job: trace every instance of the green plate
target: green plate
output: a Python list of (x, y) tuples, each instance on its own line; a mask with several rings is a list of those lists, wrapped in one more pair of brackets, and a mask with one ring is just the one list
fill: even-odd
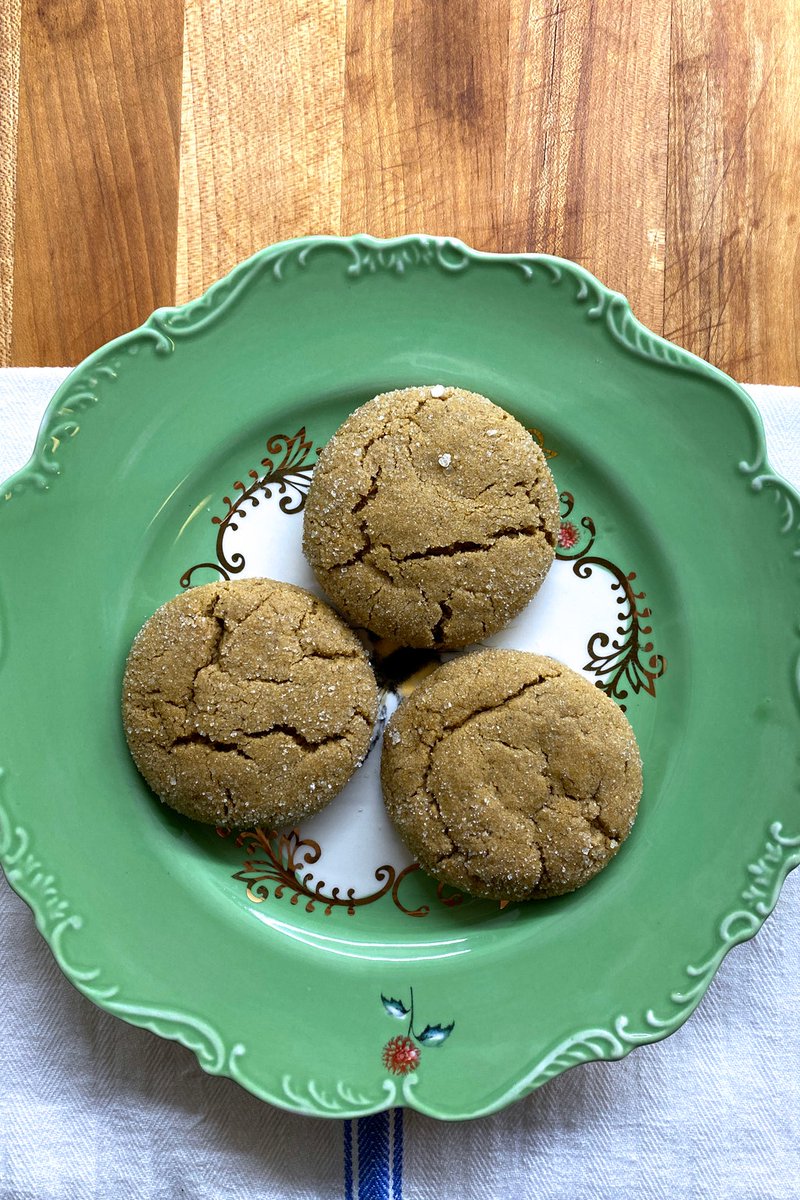
[[(342, 1117), (402, 1104), (452, 1120), (496, 1111), (577, 1062), (614, 1058), (674, 1031), (694, 1010), (729, 947), (757, 933), (800, 851), (796, 748), (798, 728), (798, 495), (768, 467), (759, 417), (745, 393), (722, 373), (642, 328), (622, 299), (574, 264), (548, 257), (482, 255), (448, 238), (289, 241), (258, 253), (188, 306), (159, 310), (140, 328), (97, 351), (68, 377), (49, 406), (31, 461), (0, 492), (0, 685), (0, 849), (8, 880), (30, 906), (63, 971), (82, 992), (108, 1011), (191, 1048), (207, 1071), (232, 1077), (263, 1099), (296, 1111)], [(566, 659), (626, 707), (643, 751), (645, 791), (635, 831), (609, 868), (577, 894), (544, 903), (498, 905), (453, 895), (421, 875), (385, 824), (377, 784), (378, 748), (332, 808), (297, 831), (254, 830), (228, 838), (175, 817), (150, 794), (128, 759), (119, 717), (120, 676), (131, 639), (144, 618), (182, 586), (245, 573), (308, 580), (299, 547), (303, 503), (316, 453), (351, 409), (379, 391), (417, 383), (457, 384), (488, 395), (537, 430), (563, 496), (559, 560), (532, 607), (495, 644), (532, 646)], [(387, 711), (420, 663), (399, 656), (382, 662)]]

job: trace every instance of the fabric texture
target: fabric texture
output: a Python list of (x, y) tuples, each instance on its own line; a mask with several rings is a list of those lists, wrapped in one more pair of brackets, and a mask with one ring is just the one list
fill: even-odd
[[(0, 1200), (152, 1200), (340, 1200), (430, 1200), (452, 1196), (472, 1200), (797, 1200), (800, 1177), (800, 870), (788, 878), (776, 911), (756, 938), (729, 954), (695, 1015), (665, 1042), (640, 1048), (620, 1063), (579, 1066), (495, 1117), (448, 1125), (406, 1111), (351, 1122), (299, 1117), (262, 1104), (229, 1080), (207, 1077), (187, 1050), (120, 1021), (93, 1006), (62, 977), (27, 908), (0, 878)], [(45, 405), (66, 371), (10, 368), (0, 372), (0, 480), (27, 461)], [(800, 389), (751, 387), (764, 419), (771, 461), (777, 470), (800, 486)], [(724, 514), (699, 513), (698, 536), (724, 519)]]

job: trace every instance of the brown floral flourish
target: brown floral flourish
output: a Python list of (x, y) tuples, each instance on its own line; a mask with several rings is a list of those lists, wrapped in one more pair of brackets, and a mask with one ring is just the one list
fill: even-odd
[[(311, 839), (302, 839), (297, 828), (286, 834), (266, 833), (260, 827), (237, 835), (236, 845), (245, 847), (250, 855), (239, 872), (234, 873), (233, 878), (245, 883), (248, 898), (255, 903), (261, 903), (272, 895), (279, 900), (288, 889), (291, 904), (297, 904), (302, 897), (306, 899), (305, 908), (308, 913), (314, 911), (317, 904), (324, 905), (324, 915), (330, 916), (334, 908), (344, 908), (351, 917), (357, 908), (375, 902), (391, 890), (392, 900), (401, 911), (410, 917), (425, 917), (431, 910), (427, 903), (415, 909), (407, 908), (399, 899), (398, 890), (402, 881), (419, 868), (415, 862), (398, 873), (389, 863), (378, 867), (374, 874), (379, 887), (367, 895), (356, 897), (352, 887), (343, 895), (338, 887), (325, 891), (326, 885), (323, 879), (314, 884), (312, 872), (302, 870), (319, 861), (321, 850), (319, 844)], [(461, 904), (463, 897), (459, 892), (446, 896), (440, 884), (436, 893), (440, 901), (449, 908)]]
[(589, 660), (584, 666), (602, 678), (598, 685), (619, 703), (624, 712), (629, 691), (646, 693), (655, 697), (655, 681), (665, 673), (667, 663), (663, 655), (655, 653), (653, 642), (647, 639), (652, 632), (652, 626), (644, 623), (652, 615), (649, 607), (639, 607), (639, 603), (647, 597), (644, 591), (634, 591), (635, 572), (624, 572), (609, 560), (599, 557), (584, 556), (573, 564), (573, 572), (583, 580), (592, 574), (592, 566), (602, 567), (615, 578), (611, 588), (620, 595), (619, 624), (614, 638), (602, 631), (595, 632), (588, 641)]
[[(655, 681), (666, 672), (666, 658), (654, 652), (654, 643), (648, 639), (653, 627), (645, 623), (652, 615), (650, 607), (639, 606), (646, 598), (646, 592), (633, 590), (636, 572), (626, 572), (608, 559), (590, 555), (596, 536), (596, 529), (591, 517), (583, 516), (579, 523), (588, 534), (588, 541), (579, 541), (571, 552), (561, 549), (557, 550), (556, 558), (573, 563), (573, 572), (581, 579), (589, 578), (595, 565), (604, 569), (613, 576), (612, 588), (621, 599), (615, 638), (603, 631), (594, 632), (587, 645), (589, 659), (584, 668), (599, 676), (597, 686), (620, 703), (623, 710), (630, 691), (655, 696)], [(560, 496), (562, 521), (569, 517), (574, 507), (574, 496), (565, 490)]]
[(213, 516), (212, 523), (218, 526), (215, 549), (217, 562), (201, 562), (191, 567), (181, 576), (180, 583), (183, 588), (189, 587), (194, 573), (202, 569), (214, 570), (225, 580), (242, 571), (245, 565), (244, 556), (238, 552), (227, 558), (223, 545), (226, 530), (236, 531), (238, 523), (247, 516), (248, 508), (259, 507), (259, 492), (268, 500), (275, 492), (281, 496), (279, 507), (283, 513), (292, 514), (300, 512), (304, 505), (319, 448), (312, 457), (313, 443), (307, 439), (304, 425), (292, 437), (282, 434), (271, 436), (266, 443), (267, 456), (261, 460), (262, 471), (251, 469), (247, 474), (252, 481), (249, 485), (240, 480), (233, 482), (233, 498), (226, 495), (223, 500), (228, 510), (224, 517)]

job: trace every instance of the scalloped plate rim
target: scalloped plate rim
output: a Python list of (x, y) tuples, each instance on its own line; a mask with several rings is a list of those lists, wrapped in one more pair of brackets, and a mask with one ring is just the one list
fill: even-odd
[[(515, 262), (525, 264), (548, 264), (566, 271), (581, 282), (595, 288), (610, 303), (618, 301), (628, 315), (635, 329), (644, 333), (656, 344), (679, 353), (681, 367), (713, 379), (722, 384), (743, 403), (751, 419), (758, 447), (757, 465), (770, 468), (770, 473), (792, 491), (799, 505), (800, 493), (772, 468), (768, 458), (764, 428), (760, 413), (753, 399), (739, 383), (717, 367), (652, 330), (636, 317), (625, 294), (608, 287), (586, 268), (571, 260), (557, 256), (532, 252), (515, 253), (478, 251), (457, 238), (422, 234), (408, 234), (393, 238), (380, 238), (367, 234), (356, 234), (346, 237), (320, 235), (287, 239), (261, 249), (242, 260), (208, 287), (204, 292), (180, 305), (158, 307), (138, 326), (103, 344), (74, 366), (62, 381), (45, 409), (36, 437), (33, 451), (25, 464), (2, 482), (0, 494), (10, 491), (33, 472), (37, 457), (49, 436), (57, 416), (62, 393), (78, 374), (90, 370), (103, 357), (141, 338), (141, 334), (156, 331), (159, 322), (174, 314), (203, 306), (236, 275), (245, 275), (257, 265), (296, 249), (329, 246), (336, 248), (364, 245), (376, 250), (433, 244), (453, 248), (470, 260), (501, 265)], [(630, 354), (638, 353), (625, 342), (620, 342)]]
[[(701, 1002), (719, 966), (733, 947), (755, 936), (777, 904), (785, 877), (800, 864), (800, 848), (782, 858), (767, 899), (756, 904), (756, 913), (732, 912), (720, 925), (722, 935), (711, 948), (696, 993), (672, 1019), (623, 1041), (606, 1028), (581, 1031), (546, 1052), (508, 1090), (485, 1106), (460, 1113), (440, 1113), (416, 1099), (416, 1077), (406, 1077), (400, 1086), (390, 1078), (383, 1082), (383, 1098), (356, 1106), (326, 1109), (313, 1080), (308, 1083), (310, 1103), (289, 1091), (287, 1076), (283, 1080), (285, 1095), (273, 1092), (236, 1069), (236, 1061), (245, 1048), (235, 1043), (219, 1062), (209, 1062), (180, 1028), (181, 1022), (190, 1029), (204, 1025), (223, 1044), (209, 1023), (154, 1008), (127, 1006), (117, 999), (116, 988), (109, 994), (95, 993), (87, 984), (101, 973), (99, 968), (88, 973), (70, 966), (60, 950), (60, 938), (66, 927), (79, 931), (83, 920), (70, 912), (68, 902), (60, 898), (61, 917), (53, 928), (47, 918), (47, 902), (26, 891), (24, 878), (13, 878), (16, 862), (28, 848), (27, 834), (18, 826), (12, 831), (25, 834), (26, 846), (10, 855), (12, 822), (0, 799), (0, 862), (9, 885), (32, 912), (38, 929), (66, 978), (92, 1003), (129, 1024), (189, 1048), (206, 1074), (228, 1076), (262, 1100), (293, 1113), (342, 1119), (373, 1114), (400, 1103), (443, 1121), (460, 1121), (490, 1115), (529, 1094), (551, 1078), (586, 1062), (619, 1060), (640, 1046), (663, 1040), (682, 1026)], [(37, 461), (59, 417), (62, 393), (104, 358), (148, 335), (167, 339), (161, 323), (173, 315), (207, 305), (237, 275), (244, 277), (258, 264), (302, 248), (322, 247), (385, 250), (410, 246), (451, 248), (471, 261), (498, 264), (551, 265), (599, 293), (606, 306), (618, 304), (634, 330), (678, 357), (658, 361), (663, 368), (682, 368), (723, 385), (747, 412), (757, 454), (753, 464), (738, 464), (751, 478), (758, 472), (782, 486), (800, 509), (800, 492), (773, 468), (768, 458), (763, 421), (755, 403), (743, 387), (723, 371), (653, 331), (635, 316), (626, 297), (603, 284), (593, 273), (571, 260), (547, 254), (476, 251), (457, 238), (418, 234), (383, 239), (364, 233), (347, 237), (313, 236), (287, 239), (255, 252), (213, 283), (205, 292), (181, 305), (158, 307), (142, 324), (97, 348), (70, 371), (54, 394), (45, 411), (28, 461), (4, 481), (0, 493), (12, 493), (15, 487), (35, 475)], [(594, 1051), (547, 1074), (546, 1064), (591, 1036), (606, 1038), (610, 1052)], [(726, 941), (724, 934), (727, 920), (744, 915), (753, 917), (748, 927)], [(621, 338), (614, 337), (628, 354), (642, 353)], [(152, 1024), (172, 1019), (174, 1028), (155, 1031)], [(781, 840), (784, 847), (799, 847), (800, 837)], [(628, 1024), (624, 1015), (612, 1022), (616, 1031)], [(192, 333), (192, 329), (174, 331), (177, 338)], [(54, 889), (52, 874), (43, 878)], [(40, 880), (42, 864), (34, 863)], [(775, 837), (774, 821), (767, 827)]]

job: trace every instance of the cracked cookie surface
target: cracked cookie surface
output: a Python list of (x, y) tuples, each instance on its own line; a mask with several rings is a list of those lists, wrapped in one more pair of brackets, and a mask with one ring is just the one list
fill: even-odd
[(542, 450), (524, 427), (508, 413), (482, 396), (453, 387), (412, 387), (378, 396), (351, 414), (322, 451), (311, 482), (304, 513), (304, 551), (322, 587), (351, 622), (407, 646), (453, 648), (466, 646), (495, 632), (521, 611), (538, 589), (552, 563), (559, 525), (558, 494)]
[(234, 828), (262, 824), (279, 829), (325, 806), (345, 784), (367, 751), (378, 705), (375, 679), (361, 642), (326, 604), (297, 586), (263, 579), (211, 583), (182, 593), (160, 608), (136, 635), (124, 672), (122, 710), (125, 733), (135, 764), (156, 794), (177, 811), (205, 823)]
[(632, 829), (642, 791), (641, 759), (631, 725), (614, 702), (580, 675), (553, 659), (520, 651), (490, 650), (461, 656), (436, 670), (395, 712), (384, 734), (381, 775), (386, 807), (399, 832), (424, 869), (439, 880), (473, 895), (506, 900), (521, 900), (559, 895), (580, 888), (608, 863)]

